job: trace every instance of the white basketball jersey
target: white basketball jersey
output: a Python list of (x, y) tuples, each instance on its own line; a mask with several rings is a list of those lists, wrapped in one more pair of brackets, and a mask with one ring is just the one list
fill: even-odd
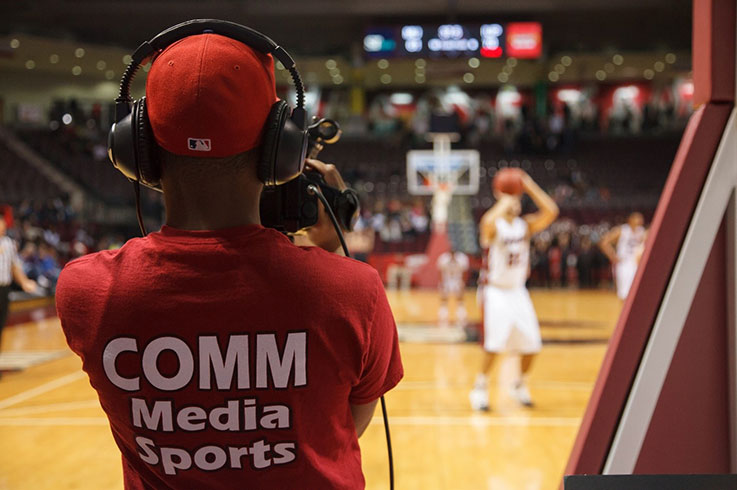
[(438, 258), (437, 265), (441, 272), (443, 282), (449, 283), (456, 282), (462, 282), (463, 274), (469, 267), (469, 259), (464, 253), (460, 252), (453, 253), (449, 252), (445, 252)]
[(624, 263), (626, 262), (637, 263), (637, 252), (644, 242), (646, 233), (644, 227), (638, 227), (633, 230), (628, 224), (625, 224), (620, 227), (620, 235), (617, 244), (617, 250), (616, 250), (618, 261)]
[(528, 234), (528, 224), (524, 219), (517, 217), (510, 223), (503, 218), (498, 218), (496, 222), (496, 234), (489, 250), (489, 285), (505, 288), (517, 288), (524, 287), (528, 276), (529, 268), (529, 254), (530, 246)]

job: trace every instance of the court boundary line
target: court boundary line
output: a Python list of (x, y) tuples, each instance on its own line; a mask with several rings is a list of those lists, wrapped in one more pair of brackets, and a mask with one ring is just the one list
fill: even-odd
[(27, 407), (4, 409), (0, 410), (0, 418), (2, 418), (17, 415), (21, 416), (31, 414), (67, 410), (83, 409), (90, 408), (101, 408), (99, 401), (96, 399), (89, 399), (91, 400), (58, 403), (43, 405), (36, 405)]
[(76, 381), (85, 377), (85, 373), (81, 370), (60, 377), (37, 386), (4, 399), (0, 401), (0, 410), (17, 404)]

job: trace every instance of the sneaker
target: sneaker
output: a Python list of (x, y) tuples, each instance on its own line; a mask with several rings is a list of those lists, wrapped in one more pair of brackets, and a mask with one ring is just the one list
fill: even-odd
[(516, 399), (519, 403), (527, 407), (534, 407), (529, 391), (524, 381), (518, 381), (514, 386), (511, 391), (512, 397)]
[(490, 411), (488, 393), (486, 389), (479, 388), (475, 388), (469, 393), (469, 398), (471, 405), (472, 409), (476, 411)]

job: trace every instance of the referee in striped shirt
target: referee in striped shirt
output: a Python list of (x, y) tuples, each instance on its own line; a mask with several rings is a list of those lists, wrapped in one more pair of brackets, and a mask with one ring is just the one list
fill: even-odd
[(21, 286), (23, 290), (29, 293), (35, 292), (37, 288), (35, 281), (29, 279), (25, 274), (22, 268), (20, 260), (18, 256), (15, 244), (12, 239), (5, 235), (7, 226), (4, 214), (0, 216), (0, 342), (2, 338), (2, 330), (5, 324), (8, 313), (10, 287), (14, 279)]

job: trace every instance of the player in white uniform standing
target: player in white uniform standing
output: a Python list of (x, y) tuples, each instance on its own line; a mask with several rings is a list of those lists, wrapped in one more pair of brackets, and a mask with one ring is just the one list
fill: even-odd
[(518, 401), (527, 406), (533, 405), (526, 383), (526, 379), (535, 357), (542, 345), (537, 318), (525, 284), (529, 274), (529, 253), (531, 236), (545, 229), (556, 219), (559, 211), (554, 201), (525, 172), (521, 172), (521, 190), (529, 195), (538, 208), (536, 213), (521, 216), (521, 195), (503, 194), (495, 189), (497, 203), (483, 215), (480, 225), (480, 240), (482, 248), (489, 248), (488, 262), (489, 268), (483, 293), (484, 341), (484, 357), (470, 397), (473, 410), (488, 410), (488, 374), (500, 352), (511, 351), (521, 354), (520, 363), (521, 377), (515, 382), (513, 394)]
[(448, 301), (450, 296), (456, 297), (455, 319), (455, 323), (461, 327), (465, 325), (467, 313), (463, 301), (463, 295), (465, 287), (464, 276), (469, 267), (469, 260), (467, 255), (459, 251), (450, 251), (442, 254), (437, 261), (437, 266), (441, 274), (440, 289), (441, 303), (438, 313), (438, 318), (440, 326), (447, 326), (449, 321)]
[[(642, 214), (637, 211), (629, 215), (627, 223), (612, 229), (600, 240), (599, 246), (603, 253), (608, 257), (614, 268), (614, 275), (618, 297), (622, 300), (626, 299), (634, 278), (644, 246), (647, 233)], [(616, 251), (613, 247), (616, 242)]]

